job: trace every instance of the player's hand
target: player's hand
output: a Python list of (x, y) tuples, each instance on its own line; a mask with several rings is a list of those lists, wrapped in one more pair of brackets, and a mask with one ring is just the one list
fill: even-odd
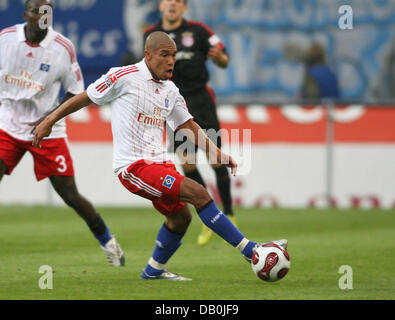
[(221, 57), (223, 53), (223, 51), (220, 45), (218, 44), (210, 48), (208, 54), (208, 58), (213, 59), (215, 61), (219, 60)]
[(49, 136), (52, 130), (52, 125), (49, 120), (45, 119), (38, 124), (38, 125), (33, 128), (32, 133), (34, 133), (34, 137), (32, 143), (32, 145), (38, 148), (42, 148), (40, 144), (42, 139), (45, 137)]
[(43, 116), (39, 119), (35, 121), (31, 122), (24, 122), (24, 124), (26, 124), (32, 127), (32, 130), (29, 132), (32, 134), (34, 134), (36, 127), (45, 119), (46, 115)]
[(219, 158), (216, 167), (223, 165), (227, 167), (231, 168), (231, 174), (235, 177), (238, 165), (233, 159), (232, 157), (224, 153), (220, 152), (219, 154)]
[(228, 56), (224, 53), (223, 49), (220, 44), (214, 45), (216, 46), (211, 47), (208, 53), (208, 58), (212, 59), (216, 65), (221, 66), (219, 67), (225, 68), (228, 64)]
[(226, 165), (225, 163), (225, 167), (226, 166), (231, 168), (231, 173), (234, 177), (236, 174), (236, 173), (238, 165), (233, 159), (230, 155), (229, 157), (229, 163)]

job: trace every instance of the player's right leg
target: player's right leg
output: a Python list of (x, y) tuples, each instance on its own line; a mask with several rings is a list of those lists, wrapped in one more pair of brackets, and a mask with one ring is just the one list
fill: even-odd
[(0, 182), (5, 174), (10, 175), (16, 166), (22, 158), (26, 151), (23, 142), (17, 139), (16, 139), (9, 135), (4, 131), (0, 129)]
[(102, 218), (96, 211), (91, 202), (81, 195), (77, 188), (74, 177), (74, 171), (71, 156), (65, 139), (51, 139), (43, 140), (40, 149), (31, 146), (29, 149), (33, 156), (36, 176), (38, 180), (49, 178), (54, 189), (66, 204), (70, 207), (84, 220), (106, 254), (109, 264), (113, 266), (123, 266), (125, 262), (124, 254), (114, 236), (110, 234), (109, 230)]
[(1, 182), (2, 178), (7, 171), (7, 167), (2, 159), (0, 157), (0, 180)]
[(191, 280), (165, 270), (166, 263), (175, 253), (181, 245), (183, 237), (190, 223), (192, 216), (187, 206), (183, 203), (179, 201), (179, 190), (180, 184), (184, 177), (176, 169), (173, 163), (155, 163), (141, 160), (132, 164), (121, 172), (118, 177), (123, 186), (132, 193), (152, 201), (152, 203), (156, 210), (166, 217), (164, 224), (160, 228), (156, 238), (156, 244), (152, 254), (142, 272), (141, 277), (147, 280), (163, 279), (168, 280)]
[(168, 261), (182, 244), (182, 239), (190, 223), (192, 216), (187, 206), (184, 206), (181, 210), (167, 217), (165, 222), (161, 227), (157, 235), (155, 248), (146, 266), (143, 270), (141, 275), (142, 279), (151, 280), (157, 279), (162, 280), (191, 280), (190, 278), (186, 278), (168, 271), (166, 269), (166, 264)]
[(109, 229), (106, 225), (99, 213), (97, 213), (91, 202), (81, 195), (78, 190), (75, 181), (74, 176), (51, 176), (49, 178), (54, 189), (67, 205), (73, 209), (86, 223), (94, 236), (99, 242), (108, 259), (109, 264), (113, 266), (125, 266), (125, 259), (123, 251), (113, 235), (112, 236)]

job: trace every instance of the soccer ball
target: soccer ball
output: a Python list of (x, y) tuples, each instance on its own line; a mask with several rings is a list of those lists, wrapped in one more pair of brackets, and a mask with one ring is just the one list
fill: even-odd
[(277, 281), (283, 278), (288, 272), (290, 268), (290, 258), (288, 252), (284, 249), (276, 244), (272, 242), (268, 243), (262, 244), (254, 248), (252, 257), (251, 262), (252, 269), (255, 274), (261, 279), (265, 281), (272, 282)]

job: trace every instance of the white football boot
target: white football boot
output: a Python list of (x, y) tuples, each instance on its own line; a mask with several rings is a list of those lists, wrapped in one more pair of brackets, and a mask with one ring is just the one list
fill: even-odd
[(116, 240), (114, 236), (106, 243), (106, 245), (105, 246), (101, 246), (101, 247), (105, 253), (108, 261), (111, 266), (116, 266), (116, 267), (125, 265), (125, 257), (123, 252), (119, 244)]
[[(282, 239), (278, 240), (275, 240), (267, 242), (261, 243), (257, 243), (252, 250), (255, 251), (255, 250), (258, 246), (262, 246), (269, 243), (273, 243), (279, 246), (285, 250), (287, 249), (288, 245), (288, 240), (286, 239)], [(245, 256), (243, 257), (249, 262), (251, 262), (251, 259)]]
[(271, 243), (271, 242), (281, 247), (286, 250), (288, 245), (288, 240), (286, 239), (279, 239), (281, 240), (276, 240), (260, 244), (261, 245), (268, 244), (266, 243)]
[(151, 276), (145, 273), (144, 269), (141, 275), (141, 278), (145, 280), (163, 280), (182, 281), (188, 281), (192, 280), (192, 279), (184, 277), (166, 270), (163, 271), (160, 275), (156, 276)]

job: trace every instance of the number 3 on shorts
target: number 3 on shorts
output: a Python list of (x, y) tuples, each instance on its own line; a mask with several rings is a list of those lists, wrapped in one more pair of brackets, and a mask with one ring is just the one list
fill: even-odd
[(55, 161), (59, 163), (60, 166), (57, 169), (58, 172), (63, 173), (67, 170), (67, 166), (65, 157), (62, 155), (58, 155), (55, 160)]

